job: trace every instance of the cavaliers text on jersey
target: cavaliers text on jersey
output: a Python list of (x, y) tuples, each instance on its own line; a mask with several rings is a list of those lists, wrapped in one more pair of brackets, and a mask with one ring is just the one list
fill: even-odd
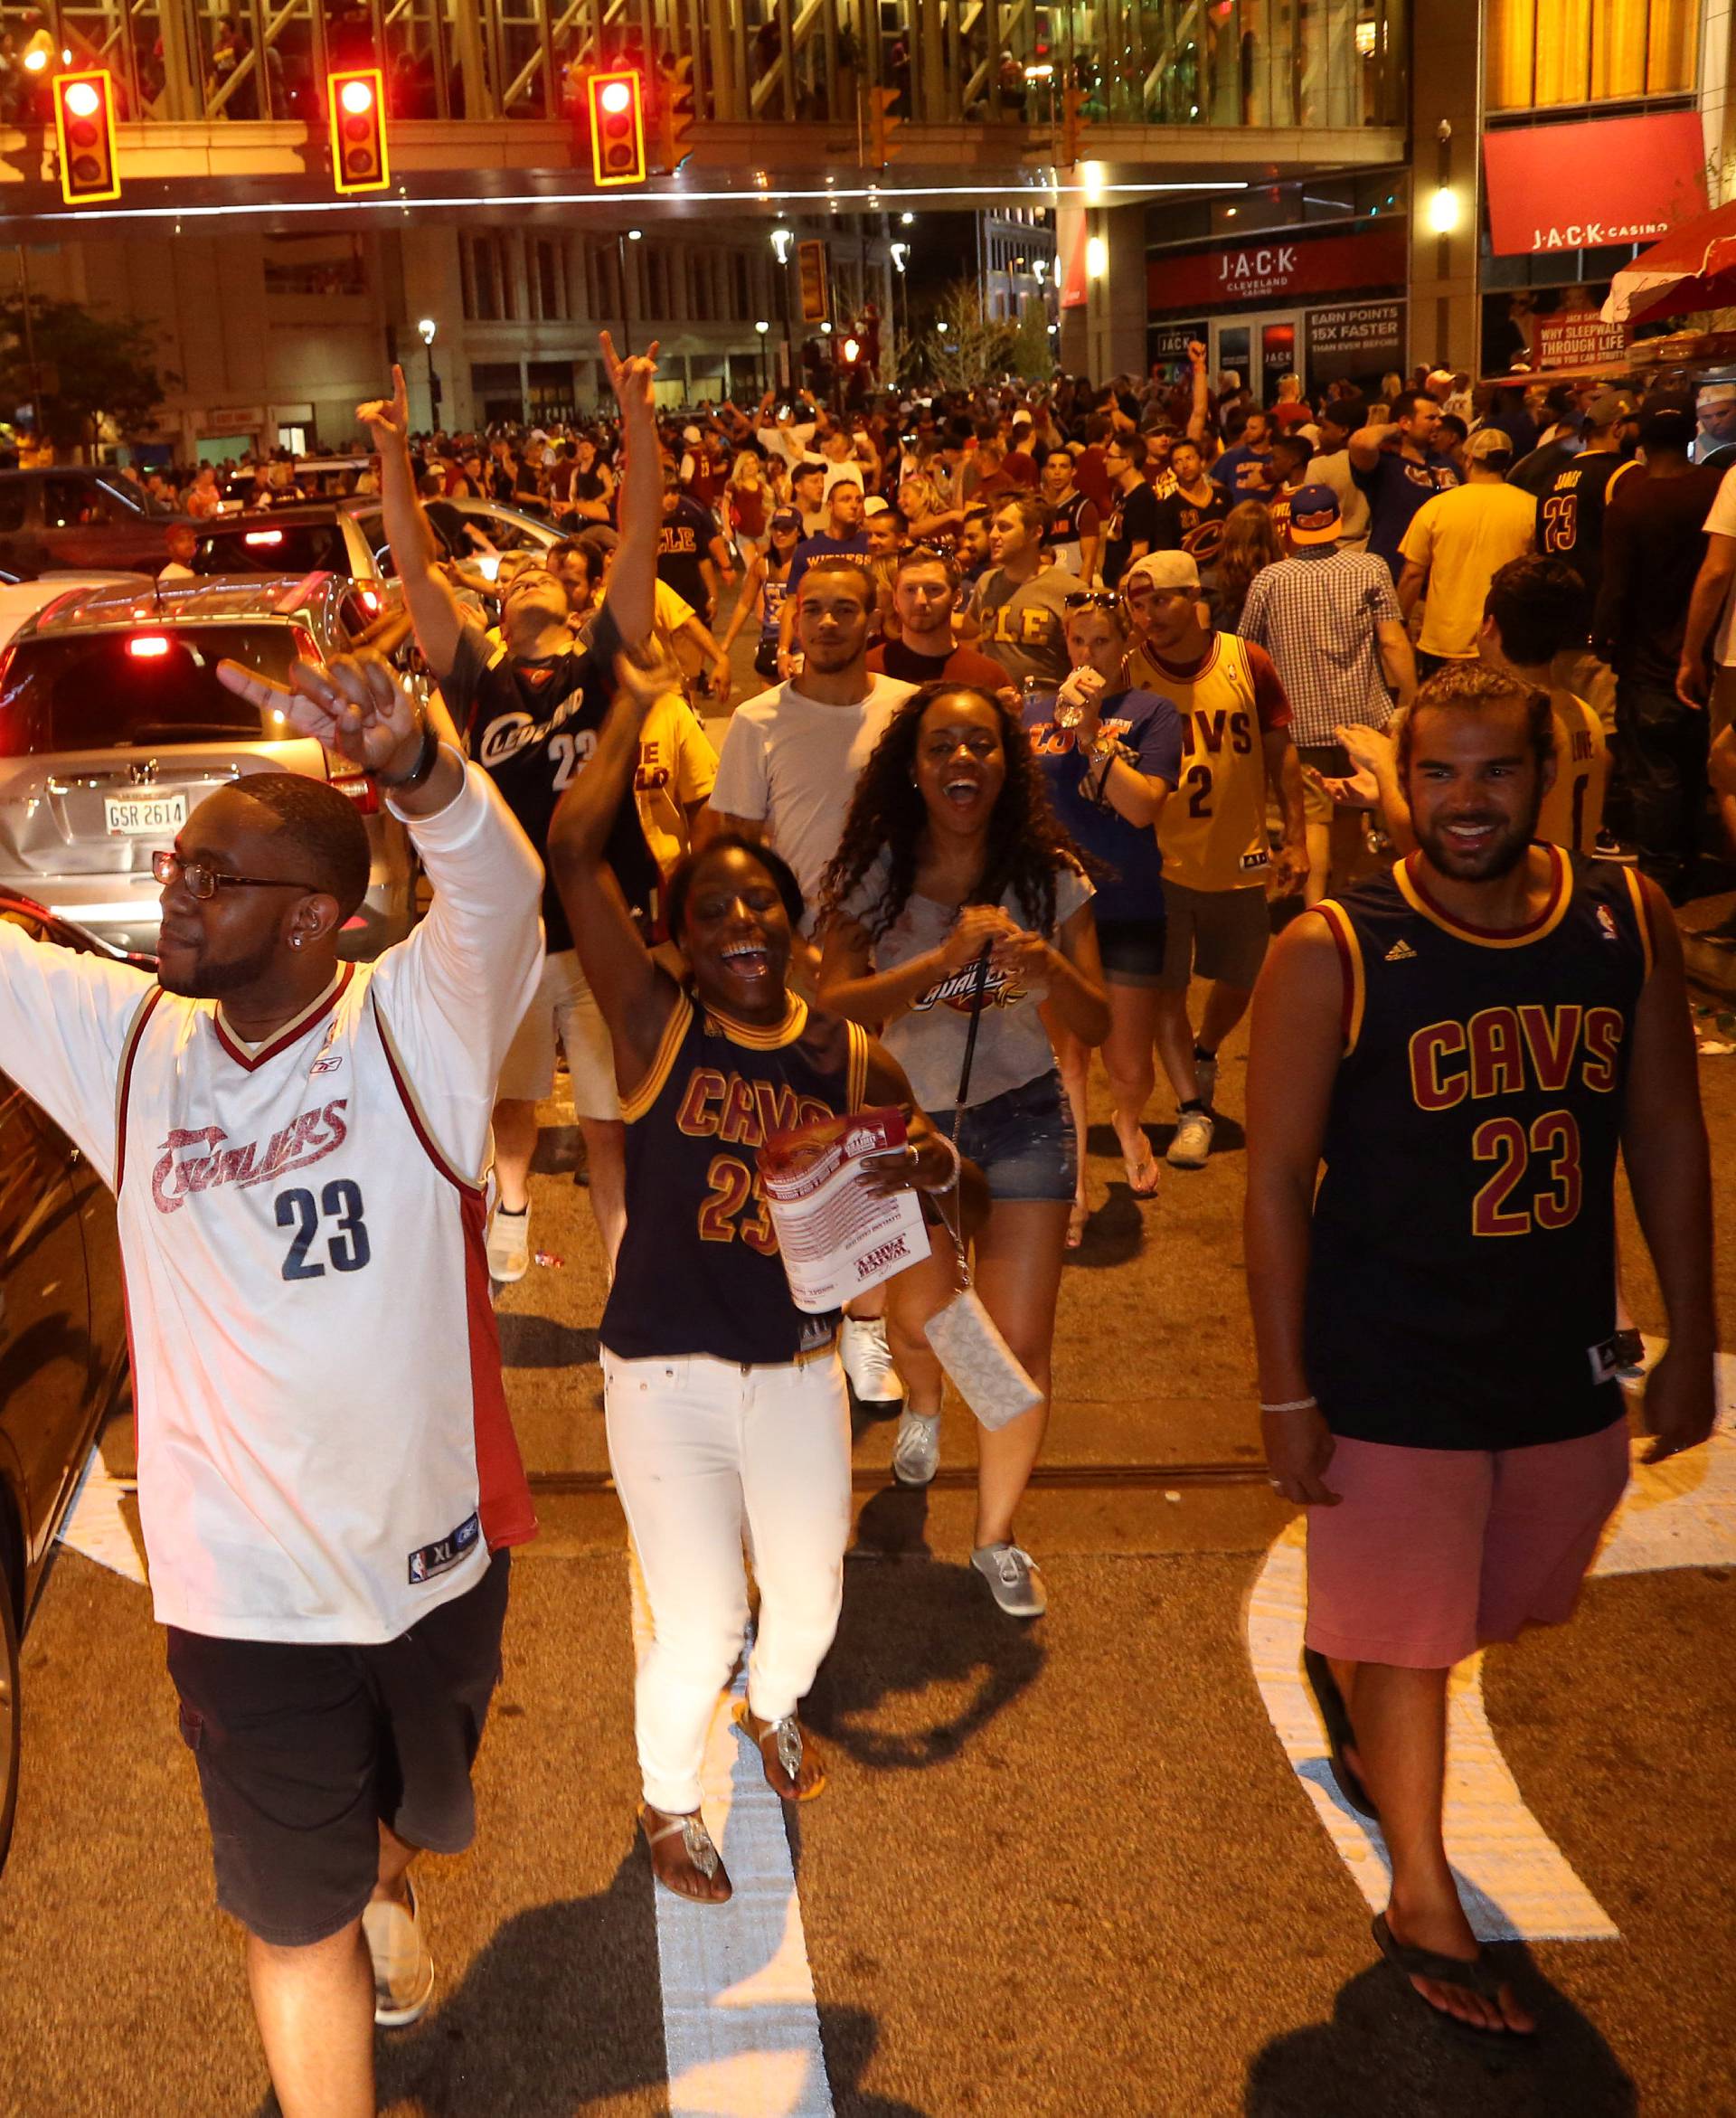
[(1621, 1414), (1610, 1341), (1615, 1329), (1614, 1177), (1635, 1009), (1653, 960), (1645, 901), (1634, 871), (1550, 848), (1550, 902), (1528, 927), (1493, 934), (1460, 923), (1428, 895), (1414, 854), (1392, 872), (1318, 905), (1341, 957), (1345, 1045), (1332, 1096), (1314, 1215), (1307, 1308), (1307, 1376), (1333, 1432), (1407, 1446), (1495, 1449), (1570, 1439), (1599, 1431)]
[(629, 1215), (599, 1336), (608, 1351), (622, 1359), (701, 1355), (751, 1366), (784, 1364), (833, 1338), (837, 1319), (806, 1315), (794, 1306), (754, 1158), (769, 1135), (817, 1118), (841, 1116), (863, 1105), (869, 1039), (865, 1030), (792, 998), (782, 1025), (764, 1029), (714, 1015), (684, 994), (675, 1003), (649, 1073), (633, 1093), (623, 1095)]

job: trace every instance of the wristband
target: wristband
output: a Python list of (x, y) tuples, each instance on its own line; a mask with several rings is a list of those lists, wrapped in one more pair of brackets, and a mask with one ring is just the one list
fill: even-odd
[(439, 742), (431, 722), (425, 714), (421, 722), (421, 743), (415, 762), (406, 774), (392, 776), (377, 770), (371, 775), (378, 786), (394, 792), (417, 788), (431, 774), (438, 758)]
[(1278, 1414), (1305, 1409), (1317, 1408), (1317, 1400), (1313, 1395), (1297, 1399), (1276, 1403), (1260, 1402), (1260, 1410), (1266, 1414)]
[(937, 1130), (935, 1137), (951, 1156), (952, 1165), (950, 1174), (943, 1184), (921, 1187), (930, 1196), (943, 1196), (956, 1188), (959, 1180), (962, 1166), (962, 1156), (954, 1140)]

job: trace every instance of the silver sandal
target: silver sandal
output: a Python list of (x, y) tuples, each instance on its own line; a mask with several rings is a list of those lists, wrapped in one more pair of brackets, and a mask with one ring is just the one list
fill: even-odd
[[(655, 1832), (648, 1828), (646, 1809), (641, 1808), (639, 1824), (649, 1849), (677, 1833), (682, 1837), (686, 1854), (694, 1869), (709, 1882), (723, 1870), (721, 1857), (702, 1816), (697, 1812), (675, 1817)], [(674, 1895), (690, 1903), (703, 1904), (724, 1903), (727, 1899), (702, 1898), (680, 1890), (662, 1877), (653, 1860), (654, 1877)]]
[[(750, 1710), (745, 1701), (738, 1699), (731, 1707), (731, 1719), (739, 1735), (755, 1754), (764, 1769), (766, 1763), (763, 1744), (766, 1735), (772, 1736), (778, 1763), (795, 1789), (805, 1756), (803, 1730), (796, 1715), (788, 1715), (769, 1724), (758, 1739), (750, 1725)], [(781, 1800), (801, 1801), (812, 1799), (822, 1792), (826, 1782), (824, 1774), (806, 1792), (787, 1793), (774, 1788)]]

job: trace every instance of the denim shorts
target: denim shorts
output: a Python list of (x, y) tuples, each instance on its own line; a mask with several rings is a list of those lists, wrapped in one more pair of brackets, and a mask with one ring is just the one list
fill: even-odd
[[(983, 1169), (992, 1200), (1004, 1202), (1071, 1201), (1075, 1195), (1078, 1162), (1077, 1139), (1071, 1110), (1057, 1071), (1052, 1072), (964, 1111), (960, 1116), (956, 1143), (963, 1156)], [(953, 1111), (929, 1112), (935, 1126), (952, 1138)]]

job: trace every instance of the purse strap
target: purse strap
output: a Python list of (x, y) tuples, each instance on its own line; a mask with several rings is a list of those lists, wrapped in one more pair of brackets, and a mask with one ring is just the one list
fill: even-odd
[[(980, 1021), (986, 997), (993, 943), (986, 943), (974, 963), (975, 975), (962, 1066), (952, 1117), (950, 1138), (955, 1152), (972, 1073)], [(968, 1260), (962, 1236), (962, 1224), (952, 1217), (944, 1196), (937, 1201), (941, 1219), (952, 1239), (956, 1251), (959, 1275), (958, 1292), (967, 1291), (971, 1285)], [(956, 1184), (951, 1195), (956, 1201), (959, 1196)]]

